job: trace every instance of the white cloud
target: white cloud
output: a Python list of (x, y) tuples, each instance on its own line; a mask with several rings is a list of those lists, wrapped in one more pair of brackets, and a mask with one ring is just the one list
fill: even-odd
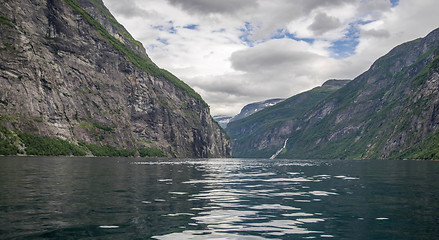
[(420, 1), (408, 0), (401, 0), (398, 6), (390, 11), (383, 14), (379, 21), (373, 22), (365, 25), (361, 27), (361, 40), (354, 56), (350, 57), (349, 61), (358, 62), (365, 61), (364, 67), (359, 69), (365, 70), (370, 66), (373, 61), (390, 51), (394, 47), (408, 41), (425, 36), (430, 32), (439, 27), (439, 15), (437, 15), (435, 9), (439, 9), (439, 2), (434, 0), (424, 0)]
[(332, 30), (333, 30), (341, 26), (342, 24), (340, 20), (338, 18), (326, 15), (325, 13), (320, 13), (316, 15), (316, 16), (313, 23), (309, 26), (309, 29), (315, 33), (316, 35), (320, 35)]
[(212, 1), (198, 0), (166, 0), (171, 4), (179, 6), (186, 11), (193, 13), (206, 14), (218, 13), (223, 14), (228, 14), (235, 13), (243, 9), (249, 8), (257, 6), (257, 0), (242, 0), (238, 1), (232, 0)]
[(383, 13), (388, 11), (390, 10), (392, 5), (390, 1), (376, 0), (369, 0), (361, 2), (360, 9), (360, 14), (364, 16), (368, 16), (373, 19), (380, 18)]
[(235, 70), (253, 73), (261, 73), (274, 70), (282, 70), (288, 67), (299, 66), (306, 64), (318, 56), (310, 51), (312, 47), (305, 42), (286, 39), (274, 39), (266, 42), (252, 48), (248, 48), (244, 50), (234, 52), (231, 57), (232, 66)]
[(390, 37), (390, 33), (387, 30), (383, 29), (371, 29), (369, 30), (364, 30), (362, 31), (362, 35), (363, 37), (380, 38), (388, 38)]
[(105, 1), (107, 5), (111, 5), (112, 7), (111, 9), (113, 14), (127, 18), (140, 17), (140, 18), (151, 17), (156, 17), (157, 13), (155, 9), (147, 10), (143, 9), (137, 5), (136, 0), (126, 0), (122, 1), (116, 0), (107, 0)]
[[(396, 45), (425, 35), (439, 26), (439, 0), (401, 0), (397, 6), (392, 8), (390, 0), (249, 0), (238, 1), (168, 0), (131, 0), (122, 2), (117, 0), (103, 0), (115, 16), (132, 34), (136, 38), (143, 42), (150, 57), (161, 67), (168, 69), (199, 92), (211, 107), (212, 114), (236, 114), (245, 104), (270, 98), (288, 97), (316, 86), (331, 78), (353, 78), (366, 70), (376, 59), (389, 51)], [(336, 55), (349, 57), (334, 60)], [(351, 47), (344, 47), (345, 42)]]

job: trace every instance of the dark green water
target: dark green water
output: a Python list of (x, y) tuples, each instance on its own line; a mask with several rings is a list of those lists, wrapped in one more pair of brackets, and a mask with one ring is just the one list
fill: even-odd
[(0, 159), (0, 239), (231, 239), (437, 239), (439, 235), (439, 162), (405, 161), (323, 161), (228, 159), (190, 160), (186, 159), (150, 160), (131, 158), (4, 158)]

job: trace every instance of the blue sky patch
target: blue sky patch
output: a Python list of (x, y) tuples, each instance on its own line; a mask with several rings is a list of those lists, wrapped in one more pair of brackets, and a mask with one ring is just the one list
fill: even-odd
[(377, 21), (375, 20), (358, 20), (358, 21), (354, 23), (356, 24), (363, 25), (367, 25), (368, 24)]
[(250, 22), (245, 22), (245, 26), (239, 29), (242, 33), (243, 34), (239, 36), (240, 40), (246, 43), (248, 46), (253, 47), (256, 41), (252, 40), (249, 38), (252, 34), (252, 33), (255, 28)]
[(352, 23), (354, 24), (351, 24), (344, 38), (341, 39), (332, 43), (332, 46), (328, 49), (331, 51), (331, 55), (333, 58), (340, 59), (348, 57), (354, 54), (355, 54), (356, 47), (357, 47), (359, 43), (360, 31), (357, 27), (357, 23)]
[(198, 30), (200, 25), (194, 24), (189, 25), (183, 26), (183, 28), (194, 30)]
[(161, 43), (165, 45), (169, 45), (168, 40), (168, 39), (161, 38), (157, 38), (156, 40)]
[(310, 44), (313, 44), (315, 40), (316, 39), (310, 38), (297, 38), (295, 34), (291, 34), (287, 29), (278, 29), (276, 33), (272, 36), (272, 39), (282, 39), (286, 38), (298, 41), (302, 41), (306, 42)]
[(153, 26), (151, 27), (160, 31), (165, 31), (171, 34), (175, 34), (177, 33), (177, 29), (174, 26), (174, 22), (172, 21), (168, 21), (169, 25), (165, 26), (166, 25), (159, 25)]
[(399, 0), (390, 0), (391, 4), (392, 2), (392, 7), (396, 7), (399, 3)]
[(213, 29), (212, 33), (219, 33), (226, 32), (226, 29), (224, 28), (220, 28), (222, 29), (214, 30)]

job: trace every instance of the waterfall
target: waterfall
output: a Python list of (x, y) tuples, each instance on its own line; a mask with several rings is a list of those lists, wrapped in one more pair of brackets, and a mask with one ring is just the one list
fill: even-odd
[(275, 154), (270, 157), (270, 159), (274, 159), (286, 148), (287, 142), (289, 139), (290, 138), (287, 138), (284, 143), (283, 147), (276, 152)]

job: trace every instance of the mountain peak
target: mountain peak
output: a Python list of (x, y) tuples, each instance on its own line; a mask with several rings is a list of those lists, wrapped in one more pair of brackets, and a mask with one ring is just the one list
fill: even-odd
[(264, 108), (272, 106), (284, 100), (286, 100), (282, 98), (274, 98), (276, 99), (271, 99), (258, 102), (251, 103), (244, 106), (238, 115), (237, 115), (230, 120), (231, 122), (236, 121), (243, 118), (247, 117), (255, 113), (264, 109)]

